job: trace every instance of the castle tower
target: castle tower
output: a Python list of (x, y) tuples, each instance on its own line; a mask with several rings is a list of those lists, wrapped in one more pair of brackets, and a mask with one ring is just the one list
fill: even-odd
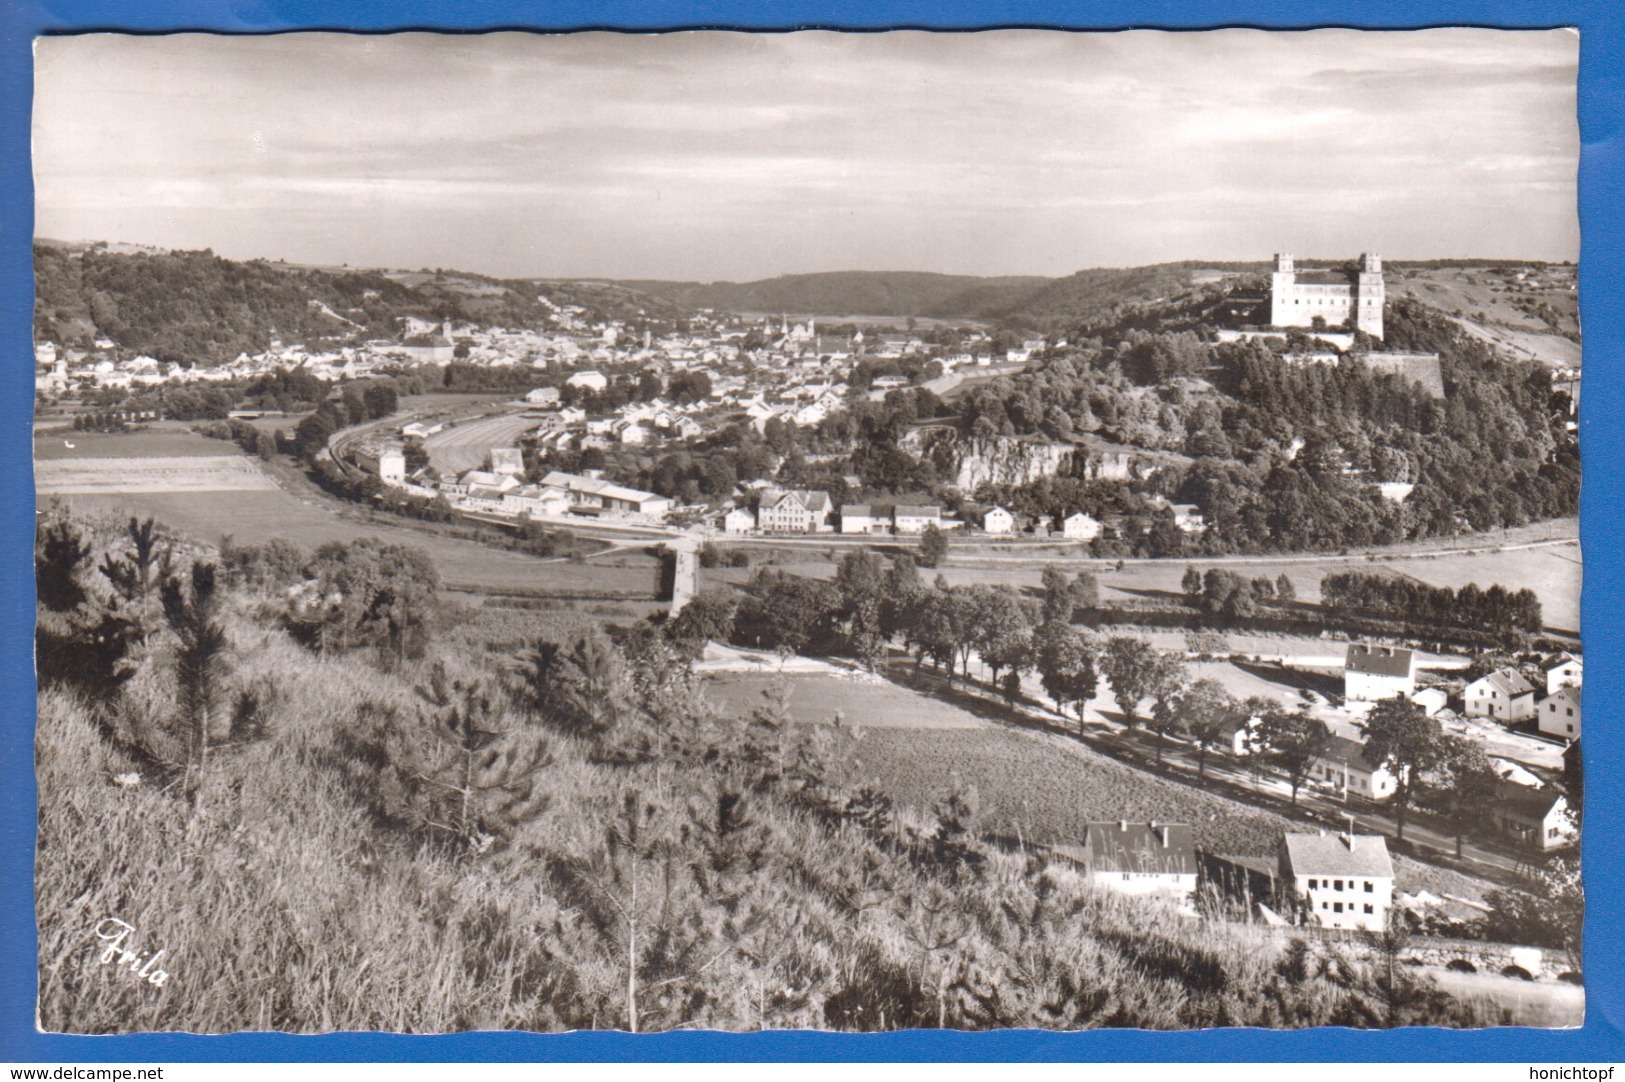
[(1385, 299), (1385, 284), (1380, 255), (1365, 253), (1361, 257), (1354, 299), (1356, 328), (1378, 338), (1383, 338), (1383, 311)]
[(1274, 258), (1274, 271), (1271, 276), (1271, 307), (1270, 324), (1277, 327), (1289, 325), (1294, 321), (1290, 308), (1294, 294), (1296, 277), (1294, 267), (1293, 257), (1289, 254), (1277, 253)]

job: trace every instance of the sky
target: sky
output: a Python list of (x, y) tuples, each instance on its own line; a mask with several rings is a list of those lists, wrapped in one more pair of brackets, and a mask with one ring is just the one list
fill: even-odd
[(1569, 260), (1578, 258), (1576, 80), (1579, 38), (1571, 32), (1444, 29), (1422, 31), (988, 32), (389, 35), (296, 34), (269, 37), (88, 35), (37, 40), (34, 139), (37, 236), (212, 249), (221, 256), (397, 268), (446, 267), (498, 275), (738, 280), (829, 270), (913, 270), (982, 275), (1066, 275), (1080, 269), (1189, 259), (1260, 260), (1277, 251), (1337, 259), (1371, 251), (1392, 259), (1482, 257)]

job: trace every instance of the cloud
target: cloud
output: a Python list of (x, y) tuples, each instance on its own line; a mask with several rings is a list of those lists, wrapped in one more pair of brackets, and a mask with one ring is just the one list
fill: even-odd
[(1299, 231), (1355, 251), (1379, 244), (1391, 256), (1460, 252), (1562, 258), (1575, 253), (1575, 38), (1564, 33), (1479, 30), (1238, 32), (678, 34), (80, 37), (42, 40), (38, 51), (35, 138), (41, 228), (80, 237), (115, 225), (149, 232), (117, 238), (163, 244), (200, 236), (222, 253), (409, 265), (461, 265), (509, 274), (604, 274), (731, 278), (860, 265), (983, 273), (1066, 273), (1095, 261), (1255, 257)]

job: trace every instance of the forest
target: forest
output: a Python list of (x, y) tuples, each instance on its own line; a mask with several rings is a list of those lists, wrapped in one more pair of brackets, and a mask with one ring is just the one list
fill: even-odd
[[(1445, 388), (1441, 398), (1395, 374), (1372, 370), (1353, 352), (1333, 364), (1295, 364), (1264, 342), (1210, 344), (1199, 331), (1129, 331), (1113, 343), (1097, 338), (1050, 354), (1014, 376), (981, 385), (956, 400), (958, 423), (967, 434), (987, 438), (1033, 435), (1063, 441), (1086, 435), (1180, 457), (1127, 489), (1197, 505), (1205, 515), (1206, 531), (1171, 551), (1153, 536), (1153, 509), (1142, 503), (1135, 551), (1150, 555), (1335, 550), (1499, 528), (1576, 513), (1579, 489), (1578, 442), (1563, 429), (1567, 404), (1552, 392), (1548, 371), (1537, 363), (1509, 361), (1423, 305), (1403, 300), (1389, 305), (1386, 348), (1438, 352)], [(1115, 509), (1101, 499), (1114, 491), (1109, 484), (1062, 476), (978, 495), (1027, 514), (1133, 510), (1119, 487)], [(1386, 500), (1375, 491), (1374, 481), (1405, 481), (1415, 485), (1403, 503)]]
[(684, 313), (669, 302), (616, 287), (579, 283), (537, 284), (442, 271), (403, 276), (368, 270), (316, 270), (258, 260), (240, 261), (221, 258), (209, 250), (127, 254), (95, 246), (77, 248), (35, 243), (35, 339), (86, 348), (98, 337), (110, 338), (123, 348), (168, 362), (207, 367), (270, 348), (274, 340), (311, 347), (398, 336), (405, 318), (464, 321), (513, 327), (547, 328), (554, 309), (537, 298), (545, 294), (554, 305), (583, 307), (588, 318), (645, 318), (662, 327), (673, 325)]

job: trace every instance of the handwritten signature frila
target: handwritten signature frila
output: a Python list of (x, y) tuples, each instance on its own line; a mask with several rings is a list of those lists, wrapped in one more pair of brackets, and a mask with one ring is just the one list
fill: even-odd
[(101, 964), (123, 969), (137, 978), (157, 987), (163, 987), (171, 975), (157, 964), (167, 952), (164, 948), (149, 956), (145, 951), (132, 950), (130, 942), (136, 931), (133, 926), (117, 918), (105, 917), (95, 927), (96, 937), (106, 943), (98, 958)]

